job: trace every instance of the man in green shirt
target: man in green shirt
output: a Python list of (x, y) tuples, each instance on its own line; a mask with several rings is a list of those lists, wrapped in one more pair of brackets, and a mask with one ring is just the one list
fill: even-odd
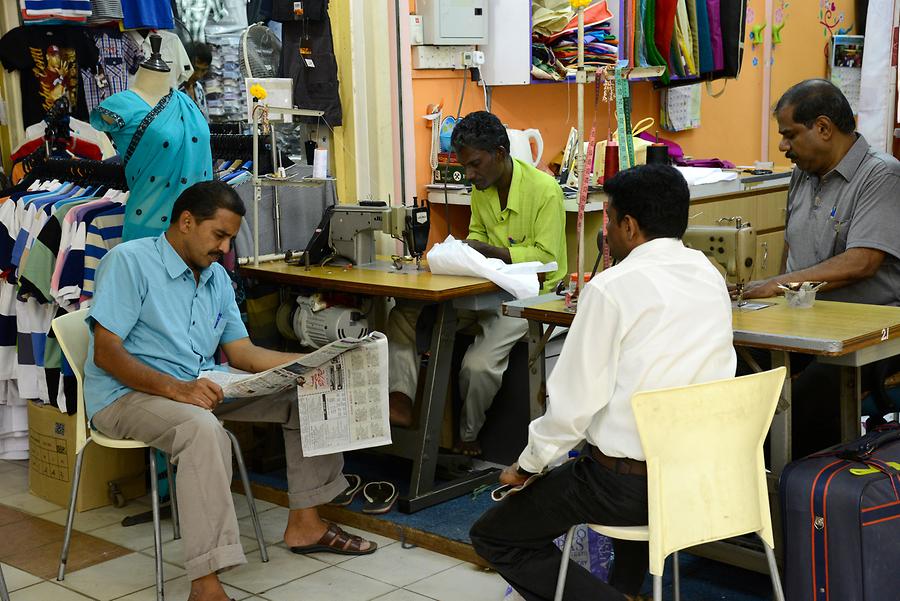
[[(529, 164), (511, 157), (509, 138), (500, 120), (491, 113), (480, 111), (469, 114), (457, 124), (453, 131), (452, 144), (473, 188), (471, 196), (471, 218), (466, 243), (486, 257), (500, 259), (507, 263), (538, 261), (542, 263), (557, 262), (557, 270), (546, 275), (541, 292), (551, 292), (567, 272), (564, 205), (562, 191), (554, 178)], [(477, 311), (459, 310), (457, 316), (459, 329), (474, 329), (475, 339), (465, 354), (460, 371), (459, 390), (464, 402), (457, 449), (467, 454), (481, 454), (477, 438), (485, 419), (485, 414), (499, 389), (512, 347), (528, 331), (525, 320), (503, 316), (499, 306), (493, 309)], [(412, 421), (412, 400), (415, 396), (418, 372), (415, 326), (420, 306), (397, 305), (389, 317), (391, 422), (407, 426)]]

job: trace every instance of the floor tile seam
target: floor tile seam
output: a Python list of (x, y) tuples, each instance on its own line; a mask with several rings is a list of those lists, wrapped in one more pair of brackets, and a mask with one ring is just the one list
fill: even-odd
[[(454, 569), (460, 565), (468, 562), (461, 561), (445, 569), (439, 571), (415, 581), (407, 584), (402, 587), (404, 588), (409, 587), (428, 579), (435, 577), (448, 571)], [(411, 592), (416, 592), (415, 590)]]
[[(257, 593), (250, 593), (256, 596), (263, 597), (267, 593), (279, 588), (283, 587), (318, 573), (326, 569), (340, 566), (326, 563), (311, 557), (307, 559), (311, 559), (323, 564), (323, 567), (298, 577), (274, 586)], [(233, 586), (225, 582), (229, 586)], [(393, 587), (397, 585), (389, 585)], [(233, 587), (237, 589), (241, 587)]]

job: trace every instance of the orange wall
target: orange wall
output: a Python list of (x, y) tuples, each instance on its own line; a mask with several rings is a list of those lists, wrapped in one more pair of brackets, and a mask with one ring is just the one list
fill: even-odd
[[(714, 98), (704, 93), (701, 103), (701, 128), (677, 133), (660, 131), (660, 135), (677, 141), (687, 154), (696, 157), (719, 157), (742, 165), (760, 159), (762, 105), (763, 57), (762, 45), (753, 45), (747, 41), (745, 49), (740, 79), (714, 82), (713, 91), (726, 90), (720, 97)], [(770, 102), (774, 103), (787, 87), (805, 78), (825, 76), (825, 48), (830, 38), (825, 22), (835, 34), (839, 27), (849, 28), (854, 21), (853, 0), (834, 0), (838, 10), (822, 15), (821, 0), (775, 0), (775, 22), (783, 22), (782, 43), (774, 47)], [(492, 111), (506, 124), (516, 129), (535, 128), (540, 129), (544, 142), (543, 164), (563, 149), (570, 128), (577, 125), (577, 89), (575, 84), (551, 83), (525, 86), (498, 86), (493, 88)], [(413, 70), (413, 97), (415, 115), (416, 179), (420, 198), (427, 197), (425, 185), (431, 181), (429, 161), (431, 131), (423, 117), (429, 104), (443, 102), (444, 115), (456, 113), (462, 85), (462, 73), (451, 71)], [(633, 102), (632, 123), (648, 116), (659, 120), (659, 96), (650, 83), (640, 82), (632, 85)], [(608, 124), (605, 104), (594, 114), (593, 85), (585, 86), (585, 127), (587, 136), (596, 117), (597, 138), (606, 135)], [(467, 80), (461, 114), (484, 109), (483, 91), (477, 84)], [(765, 0), (750, 0), (748, 27), (764, 22)], [(769, 160), (786, 165), (786, 161), (777, 151), (777, 128), (770, 118)], [(467, 211), (452, 208), (453, 235), (465, 235)], [(433, 215), (435, 228), (441, 236), (445, 231), (442, 208)]]

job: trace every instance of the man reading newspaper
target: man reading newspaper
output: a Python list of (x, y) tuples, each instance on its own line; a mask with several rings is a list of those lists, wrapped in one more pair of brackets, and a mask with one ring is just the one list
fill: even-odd
[(248, 372), (262, 372), (301, 357), (254, 346), (241, 320), (230, 278), (218, 261), (227, 251), (246, 211), (241, 199), (229, 185), (214, 180), (191, 185), (176, 199), (167, 231), (159, 237), (128, 241), (114, 248), (102, 259), (96, 275), (96, 292), (88, 319), (92, 332), (86, 368), (85, 392), (87, 411), (94, 427), (107, 435), (140, 440), (171, 455), (178, 468), (176, 489), (184, 542), (186, 570), (191, 581), (190, 601), (228, 601), (216, 573), (245, 562), (230, 489), (232, 474), (232, 448), (219, 419), (282, 423), (286, 453), (290, 511), (284, 535), (286, 545), (297, 554), (320, 551), (359, 555), (374, 552), (376, 544), (349, 534), (319, 518), (317, 506), (332, 499), (346, 487), (341, 454), (303, 456), (296, 387), (271, 395), (239, 399), (223, 404), (223, 389), (211, 379), (199, 377), (201, 371), (215, 369), (213, 356), (221, 346), (232, 367)]

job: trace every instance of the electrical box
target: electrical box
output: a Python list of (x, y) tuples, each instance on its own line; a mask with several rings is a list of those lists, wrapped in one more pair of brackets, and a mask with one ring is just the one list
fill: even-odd
[(410, 15), (410, 32), (409, 36), (411, 45), (420, 45), (424, 44), (424, 31), (423, 20), (420, 15)]
[(424, 32), (424, 43), (428, 45), (475, 45), (488, 43), (488, 0), (416, 0), (416, 13), (423, 18)]
[(474, 54), (474, 46), (440, 46), (422, 45), (413, 47), (412, 60), (412, 69), (462, 69), (476, 65), (465, 65), (466, 55), (470, 57)]
[(488, 17), (488, 42), (480, 46), (485, 58), (481, 71), (482, 83), (489, 86), (530, 84), (531, 80), (531, 3), (520, 0), (491, 0), (491, 11)]

